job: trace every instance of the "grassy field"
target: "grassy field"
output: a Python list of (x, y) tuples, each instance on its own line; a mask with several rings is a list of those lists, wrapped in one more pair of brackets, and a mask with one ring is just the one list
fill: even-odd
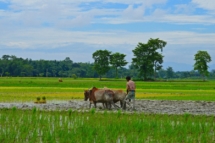
[[(47, 101), (52, 100), (62, 100), (79, 99), (83, 99), (83, 91), (92, 87), (95, 86), (99, 88), (107, 87), (113, 89), (120, 89), (125, 90), (126, 81), (123, 79), (113, 80), (115, 79), (103, 79), (101, 82), (97, 79), (77, 79), (67, 78), (63, 79), (63, 82), (58, 82), (58, 78), (28, 78), (16, 77), (10, 78), (0, 78), (0, 102), (29, 102), (34, 101), (37, 97), (41, 97), (45, 96), (47, 99)], [(169, 100), (200, 100), (215, 101), (215, 81), (210, 81), (204, 82), (195, 80), (193, 81), (185, 80), (181, 81), (180, 80), (176, 81), (156, 82), (150, 82), (136, 81), (137, 90), (136, 91), (136, 99), (146, 99)]]
[(127, 143), (195, 143), (199, 142), (204, 143), (213, 143), (215, 140), (215, 130), (214, 117), (200, 116), (193, 116), (188, 114), (180, 115), (167, 115), (145, 114), (136, 114), (138, 113), (128, 114), (122, 113), (120, 110), (116, 113), (104, 111), (103, 113), (96, 113), (94, 109), (90, 110), (90, 112), (79, 112), (70, 110), (68, 111), (54, 111), (50, 112), (42, 111), (37, 111), (36, 109), (24, 111), (15, 108), (8, 110), (1, 110), (0, 115), (0, 143), (22, 143), (26, 142), (31, 143), (41, 142), (42, 143), (64, 143), (68, 142), (81, 143), (115, 143), (113, 142)]

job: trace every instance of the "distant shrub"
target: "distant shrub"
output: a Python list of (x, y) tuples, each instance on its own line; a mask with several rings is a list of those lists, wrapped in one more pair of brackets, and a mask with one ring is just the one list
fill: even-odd
[(77, 79), (77, 75), (76, 74), (72, 74), (72, 78)]

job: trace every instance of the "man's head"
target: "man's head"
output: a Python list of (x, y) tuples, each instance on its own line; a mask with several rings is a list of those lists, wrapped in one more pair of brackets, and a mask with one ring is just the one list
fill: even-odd
[(128, 76), (126, 78), (127, 81), (131, 80), (131, 78), (132, 77)]

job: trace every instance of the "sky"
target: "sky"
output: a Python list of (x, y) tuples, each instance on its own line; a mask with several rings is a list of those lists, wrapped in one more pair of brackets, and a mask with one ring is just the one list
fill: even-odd
[(192, 70), (195, 62), (194, 55), (199, 51), (207, 51), (213, 60), (208, 65), (215, 69), (215, 0), (0, 0), (0, 58), (3, 55), (14, 55), (18, 57), (27, 58), (34, 60), (64, 60), (67, 56), (74, 62), (94, 62), (92, 55), (96, 50), (107, 50), (113, 53), (118, 52), (126, 55), (126, 60), (130, 65), (134, 56), (132, 51), (137, 46), (139, 42), (146, 43), (151, 38), (158, 38), (167, 42), (167, 44), (164, 48), (162, 53), (164, 56), (164, 68), (171, 66), (175, 71), (180, 70)]

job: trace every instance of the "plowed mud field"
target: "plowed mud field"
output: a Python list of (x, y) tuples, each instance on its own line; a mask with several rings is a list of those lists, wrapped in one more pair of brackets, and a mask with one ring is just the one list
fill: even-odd
[[(187, 113), (195, 115), (215, 115), (215, 102), (199, 101), (179, 101), (159, 100), (136, 100), (136, 104), (135, 108), (136, 108), (135, 112), (139, 112), (157, 114), (183, 114)], [(75, 100), (71, 100), (69, 101), (52, 101), (48, 102), (45, 104), (25, 103), (0, 103), (0, 109), (5, 109), (12, 108), (16, 107), (17, 109), (30, 110), (36, 107), (37, 109), (42, 110), (52, 111), (55, 110), (75, 110), (80, 112), (85, 111), (89, 111), (89, 101)], [(101, 103), (97, 103), (97, 106), (96, 111), (99, 112), (105, 111)], [(131, 106), (127, 105), (127, 110), (126, 108), (125, 112), (133, 112)], [(116, 112), (120, 109), (114, 108), (112, 108), (111, 111)], [(120, 106), (119, 103), (115, 103), (119, 106)]]

